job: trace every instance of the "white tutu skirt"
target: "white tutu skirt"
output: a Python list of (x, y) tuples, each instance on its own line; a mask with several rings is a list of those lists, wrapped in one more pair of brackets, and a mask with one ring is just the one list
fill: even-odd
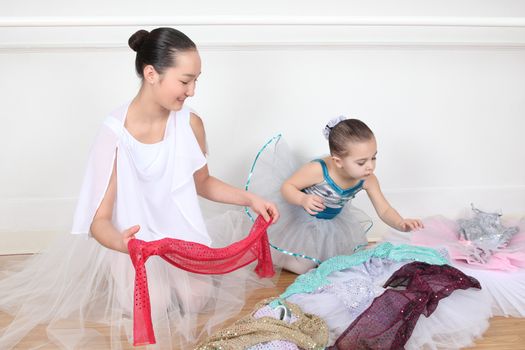
[[(491, 316), (502, 316), (525, 317), (525, 270), (522, 256), (525, 252), (522, 241), (524, 224), (523, 219), (519, 224), (521, 230), (510, 243), (508, 247), (492, 256), (493, 261), (489, 260), (486, 267), (482, 264), (469, 264), (463, 259), (463, 255), (458, 253), (461, 247), (456, 239), (453, 239), (450, 231), (453, 226), (451, 220), (439, 217), (435, 217), (424, 220), (425, 228), (417, 233), (417, 240), (412, 233), (389, 232), (383, 239), (394, 243), (401, 243), (428, 246), (432, 243), (434, 248), (442, 248), (447, 249), (451, 258), (451, 265), (479, 281), (482, 287), (482, 291), (488, 299), (491, 307)], [(455, 255), (459, 258), (454, 259)]]
[[(286, 299), (300, 306), (304, 312), (315, 314), (325, 320), (330, 330), (329, 344), (333, 345), (337, 339), (359, 315), (369, 307), (375, 298), (382, 294), (385, 290), (382, 286), (392, 274), (408, 262), (395, 262), (385, 259), (379, 259), (373, 258), (364, 269), (364, 264), (330, 274), (327, 278), (333, 284), (346, 285), (350, 290), (344, 292), (342, 297), (335, 297), (333, 293), (295, 294)], [(419, 318), (410, 338), (404, 347), (407, 349), (456, 349), (474, 344), (474, 339), (479, 338), (488, 327), (490, 314), (490, 307), (485, 294), (478, 290), (472, 288), (467, 290), (456, 290), (448, 297), (440, 300), (437, 308), (428, 318), (423, 315)]]
[[(133, 341), (134, 270), (129, 255), (106, 249), (93, 239), (68, 234), (58, 239), (46, 250), (0, 273), (0, 310), (13, 316), (12, 322), (0, 330), (0, 350), (10, 349), (33, 331), (36, 326), (45, 327), (45, 337), (42, 331), (31, 342), (35, 348), (46, 345), (64, 349), (121, 349), (123, 344)], [(245, 295), (249, 289), (272, 286), (271, 280), (260, 280), (253, 271), (254, 264), (225, 275), (200, 275), (180, 270), (154, 255), (146, 264), (154, 330), (157, 343), (147, 347), (154, 349), (188, 349), (217, 325), (238, 313), (244, 304)], [(211, 221), (210, 235), (217, 238), (220, 246), (233, 243), (233, 238), (240, 239), (249, 232), (250, 222), (241, 212), (230, 212)]]
[[(249, 190), (275, 203), (280, 213), (280, 218), (278, 222), (270, 226), (268, 233), (270, 244), (286, 251), (310, 257), (322, 261), (337, 255), (350, 255), (359, 247), (367, 244), (366, 233), (371, 226), (372, 222), (369, 216), (348, 202), (340, 213), (334, 218), (330, 220), (316, 218), (307, 213), (302, 207), (289, 204), (282, 196), (280, 190), (282, 185), (302, 164), (297, 157), (292, 154), (282, 137), (276, 136), (259, 151), (246, 185)], [(272, 249), (274, 264), (281, 267), (288, 255), (279, 253), (278, 250)]]

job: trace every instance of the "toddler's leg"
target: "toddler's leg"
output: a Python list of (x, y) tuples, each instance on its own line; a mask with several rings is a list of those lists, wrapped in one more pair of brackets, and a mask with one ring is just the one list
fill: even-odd
[(291, 272), (298, 274), (303, 274), (305, 273), (316, 266), (316, 264), (312, 261), (303, 258), (299, 258), (287, 255), (284, 259), (283, 266), (283, 268)]

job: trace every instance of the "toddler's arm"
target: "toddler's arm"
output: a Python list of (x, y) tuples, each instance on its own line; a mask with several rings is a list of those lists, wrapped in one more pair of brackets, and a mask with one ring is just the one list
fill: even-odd
[(423, 228), (422, 220), (416, 219), (406, 219), (400, 216), (400, 215), (389, 203), (384, 196), (380, 188), (379, 183), (375, 175), (373, 174), (366, 178), (366, 179), (363, 187), (366, 191), (377, 213), (381, 219), (383, 221), (388, 225), (397, 230), (406, 232)]
[(323, 181), (323, 177), (322, 168), (318, 162), (311, 162), (304, 165), (289, 178), (285, 181), (281, 187), (281, 192), (284, 198), (290, 203), (298, 206), (302, 206), (310, 215), (315, 215), (319, 212), (323, 211), (325, 207), (323, 199), (317, 196), (304, 193), (301, 190)]

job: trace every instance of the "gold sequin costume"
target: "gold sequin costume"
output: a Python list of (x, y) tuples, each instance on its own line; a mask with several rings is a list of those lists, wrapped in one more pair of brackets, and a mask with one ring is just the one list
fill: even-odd
[[(242, 350), (258, 344), (276, 340), (283, 340), (292, 342), (302, 349), (315, 350), (324, 349), (328, 341), (328, 328), (325, 322), (317, 316), (311, 314), (305, 313), (295, 304), (282, 301), (282, 303), (291, 313), (297, 320), (291, 323), (270, 317), (255, 318), (253, 312), (237, 321), (232, 325), (213, 334), (197, 346), (196, 350)], [(269, 298), (261, 301), (255, 307), (256, 311), (270, 303), (277, 298)]]

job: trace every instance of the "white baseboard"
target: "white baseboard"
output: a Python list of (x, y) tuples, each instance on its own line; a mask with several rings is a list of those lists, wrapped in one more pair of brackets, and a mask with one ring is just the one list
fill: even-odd
[[(525, 186), (496, 187), (448, 188), (390, 189), (385, 189), (384, 193), (391, 205), (398, 210), (402, 216), (412, 218), (423, 218), (439, 215), (452, 219), (457, 219), (461, 217), (467, 217), (471, 215), (471, 203), (483, 211), (500, 212), (504, 218), (520, 219), (525, 218)], [(363, 193), (358, 195), (354, 201), (355, 205), (363, 210), (372, 217), (374, 224), (367, 237), (372, 240), (378, 240), (391, 229), (379, 219), (366, 195)]]
[(69, 198), (30, 198), (0, 199), (0, 238), (0, 255), (34, 253), (42, 250), (56, 237), (69, 231), (70, 230), (76, 198), (67, 197)]
[[(487, 211), (500, 211), (504, 217), (525, 218), (525, 186), (501, 186), (503, 187), (444, 188), (384, 189), (385, 195), (391, 204), (405, 217), (419, 218), (440, 215), (453, 219), (470, 215), (470, 203), (481, 209)], [(0, 243), (0, 255), (11, 254), (34, 253), (46, 247), (56, 236), (69, 232), (76, 198), (52, 198), (50, 199), (32, 199), (0, 200)], [(368, 235), (370, 240), (380, 239), (382, 235), (390, 229), (379, 220), (365, 193), (359, 193), (353, 203), (371, 216), (374, 224)], [(202, 201), (203, 212), (206, 217), (219, 214), (231, 207), (217, 204), (207, 201)]]
[(36, 253), (46, 248), (55, 238), (64, 233), (58, 232), (35, 231), (31, 232), (15, 232), (17, 233), (0, 232), (0, 239), (3, 243), (0, 247), (0, 255), (30, 254)]

